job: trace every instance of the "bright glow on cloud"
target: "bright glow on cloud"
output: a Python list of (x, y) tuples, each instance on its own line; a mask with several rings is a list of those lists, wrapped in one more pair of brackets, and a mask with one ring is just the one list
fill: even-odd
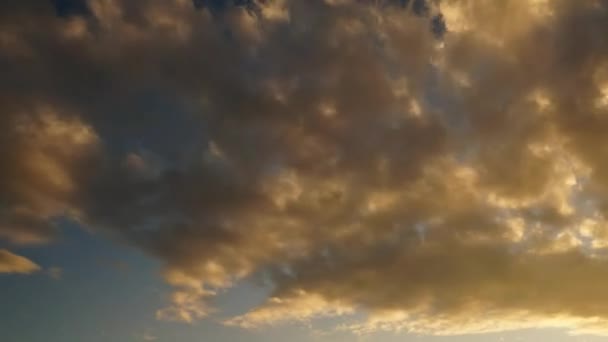
[(30, 260), (22, 256), (17, 255), (5, 249), (0, 249), (0, 273), (14, 273), (27, 274), (35, 272), (40, 270), (39, 266)]

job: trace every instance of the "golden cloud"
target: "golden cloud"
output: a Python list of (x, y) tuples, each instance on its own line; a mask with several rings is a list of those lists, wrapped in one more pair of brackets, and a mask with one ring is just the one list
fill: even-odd
[(17, 255), (5, 249), (0, 249), (0, 273), (8, 273), (29, 274), (40, 270), (40, 266), (39, 266), (30, 260), (22, 256)]

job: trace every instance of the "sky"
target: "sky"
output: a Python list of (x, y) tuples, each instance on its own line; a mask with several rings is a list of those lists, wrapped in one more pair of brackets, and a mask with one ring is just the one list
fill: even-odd
[(371, 341), (462, 342), (515, 341), (598, 342), (608, 337), (608, 94), (608, 1), (598, 0), (2, 0), (0, 10), (0, 342), (145, 341), (209, 342), (326, 342)]

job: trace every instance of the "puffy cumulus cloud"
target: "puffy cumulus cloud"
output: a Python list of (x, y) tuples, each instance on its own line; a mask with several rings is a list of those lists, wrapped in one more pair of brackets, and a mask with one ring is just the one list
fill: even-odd
[(214, 314), (213, 296), (248, 277), (265, 272), (275, 288), (268, 302), (225, 323), (245, 327), (364, 312), (368, 319), (340, 327), (360, 333), (382, 329), (444, 334), (488, 331), (545, 325), (599, 332), (608, 317), (606, 302), (608, 166), (606, 156), (608, 73), (607, 6), (603, 1), (422, 1), (288, 0), (274, 1), (104, 0), (43, 2), (33, 1), (4, 1), (0, 6), (0, 128), (0, 237), (17, 244), (52, 240), (56, 219), (70, 219), (89, 229), (139, 248), (164, 262), (163, 278), (176, 289), (167, 308), (158, 310), (157, 318), (191, 322)]
[(30, 260), (25, 257), (17, 255), (5, 249), (0, 249), (0, 273), (6, 273), (29, 274), (40, 270), (40, 266), (39, 266)]
[(2, 191), (0, 198), (0, 237), (16, 243), (37, 243), (46, 241), (54, 235), (53, 220), (64, 215), (78, 216), (78, 207), (74, 202), (80, 189), (80, 182), (89, 168), (87, 164), (95, 150), (97, 138), (93, 130), (79, 119), (66, 113), (61, 113), (51, 106), (34, 104), (23, 108), (3, 108), (3, 132), (0, 145), (1, 162), (3, 166), (0, 170), (0, 187)]

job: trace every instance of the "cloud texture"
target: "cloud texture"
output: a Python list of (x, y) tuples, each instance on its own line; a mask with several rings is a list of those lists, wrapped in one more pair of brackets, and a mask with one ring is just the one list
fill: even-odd
[(608, 37), (608, 4), (604, 1), (481, 0), (405, 1), (324, 0), (210, 1), (162, 0), (8, 1), (0, 5), (0, 238), (15, 244), (45, 243), (57, 236), (57, 219), (70, 219), (89, 229), (127, 243), (165, 262), (164, 279), (176, 288), (169, 305), (156, 314), (161, 319), (193, 321), (211, 314), (210, 297), (246, 278), (263, 272), (275, 288), (268, 302), (224, 323), (251, 328), (279, 322), (366, 313), (367, 320), (339, 327), (361, 333), (385, 328), (443, 335), (547, 325), (599, 333), (608, 320), (608, 262), (605, 251), (608, 246)]

